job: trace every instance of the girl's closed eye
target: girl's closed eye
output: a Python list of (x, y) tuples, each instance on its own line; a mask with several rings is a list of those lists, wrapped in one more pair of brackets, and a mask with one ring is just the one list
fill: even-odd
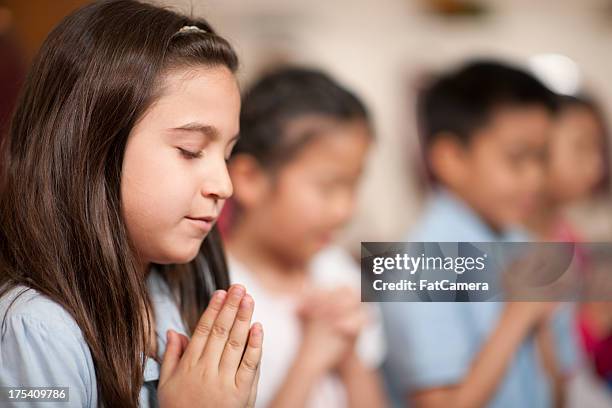
[(192, 150), (179, 147), (177, 147), (177, 148), (182, 156), (188, 159), (193, 159), (200, 158), (203, 154), (203, 150), (196, 151), (192, 151)]

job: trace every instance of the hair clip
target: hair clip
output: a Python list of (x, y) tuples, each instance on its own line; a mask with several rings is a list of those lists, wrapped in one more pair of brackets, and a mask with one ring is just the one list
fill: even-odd
[(186, 25), (179, 29), (177, 33), (207, 33), (207, 31), (199, 27), (195, 26), (188, 26)]

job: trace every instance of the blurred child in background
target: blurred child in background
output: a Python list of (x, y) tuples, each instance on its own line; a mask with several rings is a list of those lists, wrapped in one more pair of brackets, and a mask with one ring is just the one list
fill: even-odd
[[(549, 144), (546, 173), (545, 185), (535, 213), (531, 217), (529, 225), (532, 231), (544, 241), (560, 241), (579, 242), (584, 240), (584, 233), (580, 231), (578, 226), (570, 222), (564, 212), (571, 206), (592, 198), (597, 191), (606, 188), (608, 183), (607, 140), (607, 127), (602, 113), (597, 105), (588, 97), (560, 96), (559, 101), (559, 111)], [(582, 344), (595, 372), (612, 388), (612, 305), (608, 302), (587, 302), (581, 305), (578, 321)]]
[(536, 208), (529, 221), (529, 226), (532, 232), (543, 240), (552, 241), (582, 241), (582, 235), (577, 226), (570, 223), (563, 212), (572, 205), (592, 198), (597, 189), (607, 182), (605, 168), (607, 164), (606, 155), (606, 126), (599, 108), (587, 98), (567, 96), (559, 96), (559, 110), (549, 143), (544, 186)]
[(286, 68), (261, 78), (244, 97), (241, 118), (241, 136), (230, 159), (229, 168), (235, 192), (229, 225), (226, 233), (231, 281), (247, 284), (257, 303), (258, 317), (265, 325), (269, 342), (262, 363), (257, 405), (276, 407), (377, 407), (384, 404), (383, 392), (376, 369), (383, 359), (382, 327), (377, 326), (374, 313), (359, 302), (359, 271), (353, 259), (333, 243), (336, 232), (349, 221), (353, 210), (357, 185), (372, 138), (372, 131), (364, 105), (352, 94), (323, 73), (295, 68)]
[[(554, 95), (532, 76), (520, 70), (495, 62), (474, 62), (438, 78), (422, 93), (419, 103), (424, 152), (428, 168), (436, 182), (436, 187), (419, 223), (407, 237), (406, 241), (467, 241), (471, 242), (526, 241), (529, 237), (518, 228), (532, 210), (543, 180), (543, 159), (555, 108)], [(383, 303), (388, 342), (387, 376), (391, 386), (412, 407), (551, 407), (561, 402), (562, 374), (571, 359), (571, 334), (569, 328), (561, 344), (551, 344), (550, 336), (535, 336), (547, 326), (554, 310), (555, 303), (522, 302), (506, 303), (497, 302), (439, 303)], [(569, 357), (561, 362), (559, 356)]]

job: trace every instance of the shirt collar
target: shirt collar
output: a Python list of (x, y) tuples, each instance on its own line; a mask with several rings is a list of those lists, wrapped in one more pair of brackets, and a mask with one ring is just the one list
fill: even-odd
[[(470, 236), (480, 237), (480, 241), (487, 242), (512, 242), (531, 241), (529, 235), (523, 228), (516, 226), (507, 228), (500, 232), (495, 231), (488, 225), (484, 221), (466, 202), (449, 189), (443, 187), (439, 187), (434, 191), (431, 204), (433, 214), (439, 214), (441, 213), (449, 215), (460, 224), (455, 226), (449, 225), (448, 228), (463, 228), (468, 232)], [(464, 231), (458, 231), (459, 235)]]

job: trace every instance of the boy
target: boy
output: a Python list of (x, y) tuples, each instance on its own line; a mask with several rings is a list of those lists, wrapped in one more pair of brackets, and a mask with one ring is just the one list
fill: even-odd
[[(426, 161), (437, 188), (423, 218), (407, 240), (416, 242), (445, 241), (489, 242), (494, 241), (527, 241), (527, 237), (517, 227), (530, 212), (542, 183), (542, 164), (555, 108), (553, 94), (533, 77), (515, 68), (492, 62), (474, 62), (440, 78), (423, 93), (420, 106)], [(400, 391), (410, 405), (421, 407), (549, 407), (561, 402), (562, 364), (555, 354), (571, 355), (571, 344), (554, 345), (551, 326), (554, 303), (522, 302), (509, 303), (476, 302), (472, 303), (388, 303), (383, 305), (389, 340), (387, 374), (392, 386)], [(568, 329), (564, 343), (571, 343)]]

